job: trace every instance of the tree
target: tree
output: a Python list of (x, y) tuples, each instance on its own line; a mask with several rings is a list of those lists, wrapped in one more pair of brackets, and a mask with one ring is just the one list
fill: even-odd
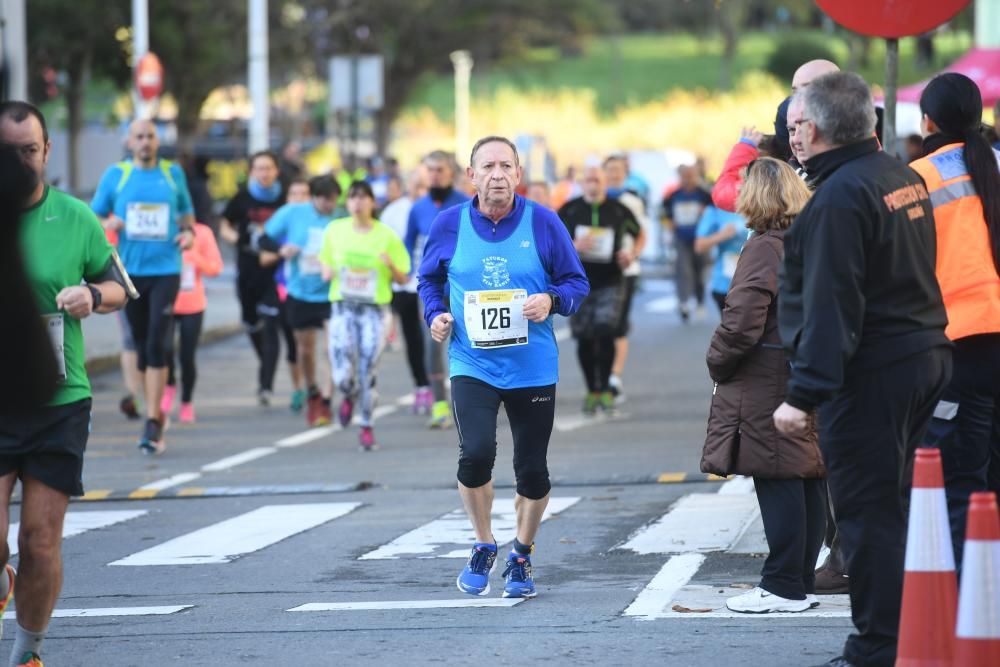
[[(185, 0), (181, 2), (150, 2), (150, 50), (156, 53), (163, 64), (165, 90), (173, 94), (178, 106), (177, 126), (179, 152), (190, 152), (198, 129), (201, 108), (210, 93), (219, 86), (245, 81), (247, 69), (247, 0)], [(296, 40), (290, 31), (281, 29), (284, 6), (294, 3), (271, 0), (269, 4), (270, 48), (271, 72), (279, 71), (295, 52)]]
[(478, 66), (488, 65), (504, 58), (514, 58), (535, 44), (556, 44), (566, 51), (573, 50), (586, 35), (618, 28), (617, 16), (611, 7), (600, 0), (507, 0), (501, 3), (459, 0), (310, 0), (299, 4), (307, 9), (305, 22), (311, 27), (318, 71), (325, 71), (325, 59), (336, 53), (381, 53), (385, 59), (385, 85), (384, 106), (378, 117), (377, 143), (380, 153), (387, 147), (389, 129), (423, 74), (430, 72), (451, 70), (449, 53), (463, 48), (471, 52)]
[(68, 3), (63, 0), (32, 0), (27, 6), (27, 32), (30, 70), (33, 80), (41, 80), (42, 72), (49, 69), (65, 73), (65, 95), (67, 114), (68, 154), (69, 158), (68, 187), (73, 191), (78, 185), (78, 140), (83, 121), (83, 98), (88, 83), (93, 76), (103, 76), (123, 87), (128, 80), (130, 71), (121, 43), (116, 38), (116, 33), (126, 22), (126, 0), (78, 0)]

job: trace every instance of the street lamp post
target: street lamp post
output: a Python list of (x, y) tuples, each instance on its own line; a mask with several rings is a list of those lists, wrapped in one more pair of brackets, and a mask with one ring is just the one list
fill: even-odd
[(470, 82), (473, 59), (468, 51), (461, 50), (450, 53), (450, 57), (454, 67), (455, 75), (454, 85), (455, 89), (455, 128), (456, 136), (455, 140), (456, 160), (462, 160), (469, 147), (469, 96)]
[[(132, 0), (132, 67), (134, 73), (141, 59), (149, 50), (149, 20), (147, 0)], [(148, 117), (150, 104), (141, 98), (138, 88), (133, 86), (133, 105), (135, 118)]]
[(253, 111), (250, 123), (249, 142), (250, 153), (268, 149), (270, 145), (269, 130), (269, 110), (268, 29), (267, 21), (268, 7), (267, 0), (249, 0), (248, 13), (249, 18), (248, 33), (248, 85)]

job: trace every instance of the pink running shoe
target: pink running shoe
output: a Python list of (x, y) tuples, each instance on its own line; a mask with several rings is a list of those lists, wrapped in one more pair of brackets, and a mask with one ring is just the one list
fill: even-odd
[(429, 415), (433, 404), (433, 393), (430, 387), (421, 387), (416, 390), (414, 398), (413, 410), (414, 414), (425, 415)]
[(186, 423), (190, 424), (195, 422), (195, 411), (192, 403), (188, 402), (189, 403), (181, 403), (179, 411), (179, 421), (182, 423)]
[(177, 392), (176, 386), (172, 385), (165, 385), (163, 395), (161, 401), (160, 408), (163, 415), (165, 417), (171, 414), (176, 396)]
[(338, 412), (338, 417), (340, 425), (345, 428), (352, 422), (354, 408), (352, 399), (345, 396), (342, 400)]
[(372, 427), (370, 426), (362, 426), (360, 432), (359, 438), (361, 449), (364, 451), (372, 451), (377, 449)]

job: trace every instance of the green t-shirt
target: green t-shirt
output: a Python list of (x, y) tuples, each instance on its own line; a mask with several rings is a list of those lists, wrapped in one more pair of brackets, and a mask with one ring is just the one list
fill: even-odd
[(57, 342), (61, 321), (62, 355), (56, 354), (61, 368), (65, 367), (65, 379), (61, 381), (50, 405), (63, 405), (91, 397), (91, 390), (85, 367), (85, 351), (81, 324), (79, 320), (57, 310), (55, 300), (58, 293), (66, 287), (80, 285), (82, 280), (97, 280), (103, 273), (112, 255), (112, 249), (96, 216), (86, 204), (54, 188), (47, 187), (41, 201), (23, 214), (20, 233), (21, 247), (38, 306), (48, 321), (49, 333)]
[(408, 274), (411, 266), (409, 255), (401, 239), (390, 227), (376, 220), (371, 229), (364, 233), (356, 231), (352, 218), (341, 218), (330, 223), (325, 230), (318, 260), (332, 269), (333, 274), (330, 289), (330, 302), (347, 300), (382, 305), (390, 303), (392, 296), (391, 284), (392, 278), (391, 272), (380, 257), (384, 252), (399, 270)]

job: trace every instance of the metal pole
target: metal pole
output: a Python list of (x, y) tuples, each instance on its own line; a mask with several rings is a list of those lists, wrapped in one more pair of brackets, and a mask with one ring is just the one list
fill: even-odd
[(269, 95), (268, 44), (268, 26), (267, 22), (268, 8), (267, 0), (249, 0), (248, 61), (248, 85), (254, 113), (251, 118), (249, 138), (249, 152), (264, 150), (270, 148), (269, 127)]
[(350, 99), (351, 103), (349, 125), (350, 148), (349, 153), (351, 159), (349, 164), (344, 166), (350, 170), (353, 178), (353, 172), (357, 170), (359, 162), (359, 119), (360, 111), (359, 88), (359, 57), (357, 53), (351, 55)]
[[(140, 59), (149, 51), (149, 20), (147, 0), (132, 0), (132, 39), (133, 43), (131, 64), (133, 69), (133, 76)], [(133, 81), (133, 105), (136, 118), (148, 116), (149, 104), (141, 98)]]
[(893, 156), (897, 156), (896, 135), (896, 112), (899, 52), (899, 42), (897, 38), (891, 38), (886, 41), (885, 111), (883, 122), (883, 149)]
[(455, 72), (454, 80), (455, 92), (455, 140), (456, 158), (461, 165), (469, 146), (469, 116), (470, 82), (473, 59), (468, 51), (462, 50), (450, 53)]
[(26, 27), (25, 10), (25, 0), (3, 0), (2, 11), (2, 62), (8, 72), (7, 98), (15, 100), (28, 100)]

